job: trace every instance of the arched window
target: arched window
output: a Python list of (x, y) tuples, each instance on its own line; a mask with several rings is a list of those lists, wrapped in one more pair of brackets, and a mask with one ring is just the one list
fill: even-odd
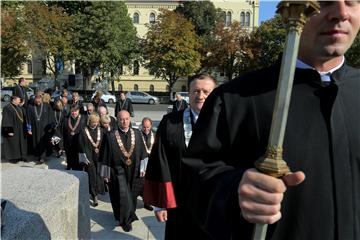
[(118, 91), (123, 91), (123, 85), (122, 84), (118, 84)]
[(139, 24), (139, 14), (138, 13), (134, 13), (133, 16), (133, 23), (135, 24)]
[(250, 14), (248, 11), (246, 14), (245, 22), (245, 26), (249, 27), (250, 25)]
[(134, 84), (134, 90), (137, 91), (139, 90), (139, 88), (137, 84)]
[(150, 87), (149, 91), (150, 89), (150, 92), (154, 92), (154, 85), (151, 84)]
[(136, 61), (138, 60), (134, 61), (134, 65), (133, 68), (134, 66), (133, 73), (135, 75), (139, 75), (139, 68), (140, 66), (138, 61)]
[(240, 17), (240, 24), (241, 26), (245, 26), (245, 13), (243, 12), (241, 12)]
[(27, 72), (28, 74), (32, 74), (32, 61), (30, 58), (27, 62)]
[(154, 24), (156, 20), (155, 14), (154, 13), (150, 13), (149, 18), (149, 22), (150, 24)]
[(186, 86), (184, 85), (182, 85), (181, 90), (182, 92), (186, 92), (187, 90), (186, 91)]
[(231, 17), (231, 13), (229, 10), (226, 14), (226, 26), (230, 26), (231, 24), (232, 18), (231, 20), (232, 15)]

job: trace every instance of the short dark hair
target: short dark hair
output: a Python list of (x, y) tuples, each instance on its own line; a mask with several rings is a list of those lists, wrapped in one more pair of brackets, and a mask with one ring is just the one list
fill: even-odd
[(21, 82), (25, 81), (25, 78), (24, 77), (20, 77), (18, 80), (19, 85)]
[(20, 97), (16, 95), (12, 95), (10, 98), (10, 102), (12, 102), (14, 99), (19, 98), (20, 98)]
[(80, 108), (78, 104), (73, 104), (72, 106), (71, 104), (70, 111), (71, 112), (80, 110)]
[(196, 81), (194, 80), (199, 80), (208, 79), (212, 80), (215, 84), (216, 86), (216, 82), (215, 78), (210, 75), (211, 74), (205, 73), (198, 73), (200, 74), (196, 74), (188, 78), (188, 89), (190, 86), (191, 82)]

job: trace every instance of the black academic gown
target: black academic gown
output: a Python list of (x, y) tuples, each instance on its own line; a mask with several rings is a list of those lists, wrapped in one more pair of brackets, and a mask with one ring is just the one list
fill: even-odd
[(130, 101), (127, 97), (124, 101), (120, 100), (117, 101), (115, 105), (115, 118), (117, 118), (118, 111), (119, 113), (121, 110), (125, 110), (129, 112), (132, 118), (133, 116), (134, 118), (134, 112), (131, 100)]
[[(108, 184), (111, 203), (115, 219), (118, 221), (120, 226), (124, 226), (138, 219), (135, 213), (138, 193), (140, 190), (140, 161), (146, 157), (145, 151), (142, 144), (139, 130), (133, 129), (135, 136), (135, 148), (130, 158), (132, 162), (128, 167), (124, 162), (126, 158), (119, 147), (114, 130), (105, 134), (101, 151), (101, 156), (103, 167), (110, 170), (110, 180)], [(125, 147), (126, 151), (130, 150), (131, 143), (130, 130), (126, 133), (116, 129), (120, 134), (121, 139)]]
[(28, 122), (31, 126), (31, 130), (32, 134), (29, 138), (31, 142), (30, 145), (31, 149), (29, 149), (31, 153), (35, 156), (39, 158), (43, 158), (50, 155), (51, 153), (47, 148), (49, 144), (51, 136), (50, 118), (52, 110), (49, 104), (42, 103), (39, 105), (28, 105), (28, 112), (27, 114)]
[(63, 127), (65, 115), (64, 111), (51, 110), (53, 111), (50, 112), (50, 118), (51, 134), (52, 132), (51, 137), (56, 136), (60, 138), (61, 139), (58, 145), (57, 145), (59, 149), (56, 150), (64, 149), (63, 129)]
[[(16, 159), (20, 160), (21, 159), (26, 158), (27, 152), (26, 124), (26, 117), (21, 107), (16, 106), (10, 103), (4, 107), (2, 111), (2, 121), (1, 125), (3, 138), (2, 139), (3, 143), (2, 148), (2, 154), (5, 159), (12, 160)], [(8, 133), (14, 133), (14, 136), (9, 136)]]
[(170, 240), (175, 239), (188, 239), (188, 232), (192, 232), (193, 239), (202, 239), (202, 236), (197, 227), (189, 217), (189, 215), (184, 207), (184, 199), (187, 193), (181, 186), (182, 171), (183, 167), (181, 161), (183, 155), (187, 148), (185, 142), (183, 123), (183, 119), (184, 111), (170, 113), (164, 116), (158, 127), (154, 144), (150, 156), (145, 176), (144, 197), (144, 202), (160, 208), (166, 208), (168, 212), (168, 219), (166, 223), (165, 238)]
[[(104, 132), (100, 127), (97, 128), (93, 129), (87, 127), (83, 129), (79, 135), (78, 145), (80, 154), (84, 153), (90, 162), (88, 165), (82, 164), (84, 166), (84, 170), (88, 173), (89, 183), (89, 191), (92, 196), (96, 196), (99, 192), (103, 193), (103, 187), (102, 180), (99, 174), (100, 173), (99, 168), (98, 161), (100, 152), (101, 144)], [(95, 151), (96, 147), (94, 147), (89, 139), (88, 135), (86, 134), (85, 129), (88, 129), (90, 136), (95, 144), (97, 143), (98, 133), (98, 128), (99, 128), (100, 136), (100, 140), (99, 144), (97, 148), (99, 152)]]
[[(335, 83), (326, 87), (321, 85), (319, 74), (313, 70), (296, 69), (295, 77), (284, 141), (284, 158), (292, 171), (303, 171), (306, 176), (305, 182), (296, 187), (287, 188), (281, 207), (282, 218), (277, 223), (269, 226), (267, 239), (287, 239), (297, 240), (310, 239), (315, 240), (330, 239), (360, 239), (360, 80), (360, 71), (345, 65), (333, 73), (332, 77)], [(280, 63), (269, 68), (243, 76), (217, 88), (207, 99), (194, 129), (188, 150), (188, 157), (183, 159), (190, 180), (186, 185), (189, 192), (188, 207), (192, 209), (200, 223), (213, 239), (251, 239), (253, 226), (241, 217), (237, 194), (237, 189), (243, 173), (246, 169), (254, 167), (254, 162), (265, 154), (269, 136)]]
[[(66, 153), (67, 163), (67, 170), (82, 170), (82, 168), (79, 163), (79, 155), (78, 157), (79, 149), (79, 135), (81, 131), (86, 125), (85, 120), (82, 116), (83, 115), (79, 114), (78, 118), (75, 119), (70, 116), (65, 118), (64, 117), (63, 128), (64, 148)], [(80, 116), (81, 116), (81, 118), (78, 125), (74, 131), (74, 135), (70, 134), (73, 130), (69, 127), (69, 121), (70, 119), (71, 127), (75, 127), (77, 120)]]
[(183, 110), (187, 108), (188, 106), (187, 102), (185, 100), (181, 99), (182, 100), (178, 100), (174, 101), (173, 106), (172, 112), (178, 112)]
[(14, 92), (13, 95), (16, 96), (17, 96), (23, 100), (24, 102), (23, 106), (26, 108), (27, 107), (28, 99), (27, 93), (26, 90), (27, 90), (26, 87), (23, 87), (17, 84), (14, 88)]

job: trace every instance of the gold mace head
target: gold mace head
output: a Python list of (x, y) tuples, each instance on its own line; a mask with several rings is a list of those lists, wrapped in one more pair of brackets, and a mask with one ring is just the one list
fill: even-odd
[(308, 18), (315, 14), (320, 12), (320, 6), (318, 1), (309, 0), (305, 1), (290, 1), (282, 0), (277, 7), (277, 11), (282, 17), (283, 21), (287, 27), (287, 31), (294, 31), (301, 32)]

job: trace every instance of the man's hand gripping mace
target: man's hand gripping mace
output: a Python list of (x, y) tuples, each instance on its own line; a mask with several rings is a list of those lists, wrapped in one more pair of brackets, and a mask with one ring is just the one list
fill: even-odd
[[(312, 15), (319, 12), (320, 8), (319, 4), (315, 1), (308, 0), (306, 1), (288, 1), (282, 0), (277, 7), (277, 11), (282, 17), (287, 29), (287, 33), (284, 53), (283, 53), (278, 85), (277, 89), (274, 109), (273, 113), (269, 139), (267, 150), (265, 156), (256, 162), (255, 166), (257, 170), (268, 175), (279, 178), (290, 172), (290, 170), (283, 158), (283, 149), (282, 149), (288, 113), (291, 94), (293, 83), (300, 38), (302, 30), (308, 18)], [(253, 240), (262, 240), (266, 238), (267, 224), (256, 224), (253, 234)]]

